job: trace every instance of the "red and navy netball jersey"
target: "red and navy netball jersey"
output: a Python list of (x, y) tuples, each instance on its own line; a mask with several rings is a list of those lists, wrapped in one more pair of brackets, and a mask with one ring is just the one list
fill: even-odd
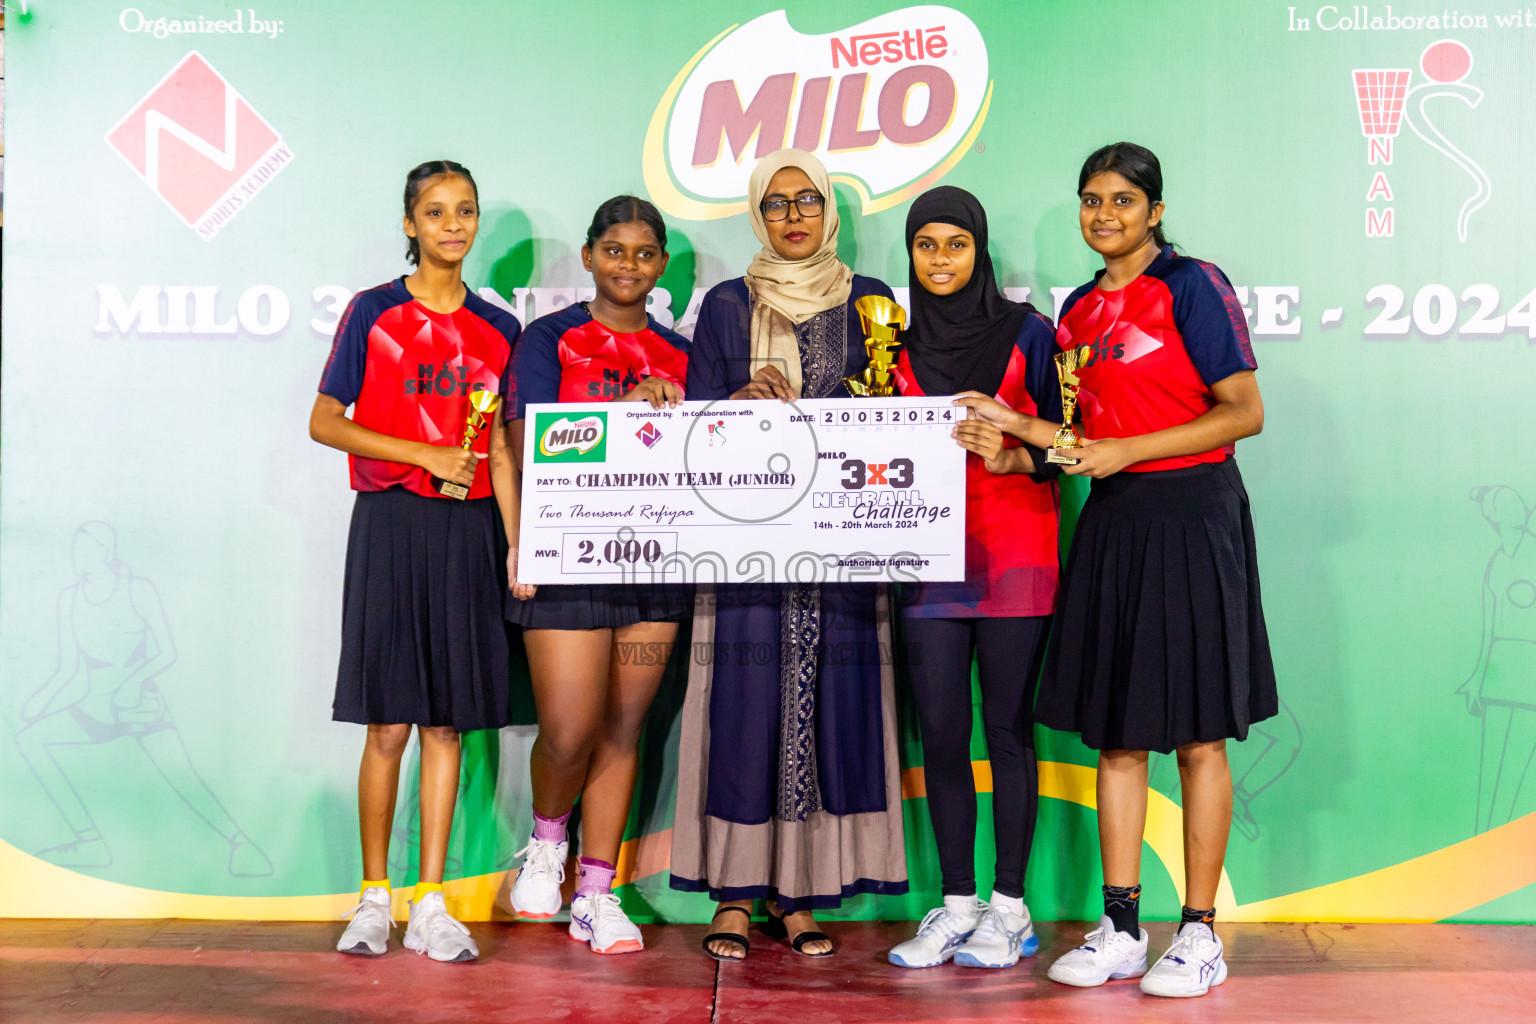
[[(923, 583), (902, 600), (902, 615), (919, 618), (1007, 617), (1049, 615), (1054, 611), (1058, 581), (1058, 532), (1059, 492), (1054, 480), (1041, 483), (1023, 474), (994, 475), (977, 454), (966, 452), (966, 568), (964, 582)], [(1054, 329), (1049, 318), (1033, 312), (1026, 318), (995, 398), (1013, 409), (1054, 421), (1061, 419), (1060, 393), (1054, 367)], [(926, 394), (915, 377), (907, 351), (902, 351), (893, 375), (902, 396), (920, 396)], [(1004, 445), (1016, 448), (1020, 442), (1005, 434)]]
[[(497, 388), (521, 329), (516, 317), (466, 290), (464, 305), (452, 313), (439, 313), (426, 308), (411, 295), (401, 278), (355, 295), (340, 320), (318, 391), (354, 407), (353, 421), (382, 434), (437, 445), (456, 445), (462, 442), (471, 392)], [(425, 496), (438, 496), (429, 473), (417, 466), (349, 455), (351, 486), (357, 491), (378, 491), (399, 485)], [(479, 498), (491, 495), (488, 466), (481, 462), (468, 497)], [(488, 453), (489, 430), (481, 430), (472, 447), (477, 452)]]
[(583, 304), (575, 304), (534, 320), (523, 334), (502, 382), (506, 420), (525, 419), (527, 404), (562, 402), (605, 402), (625, 395), (647, 377), (659, 377), (685, 387), (688, 359), (689, 341), (648, 317), (648, 327), (634, 333), (613, 332), (590, 316)]
[[(1096, 285), (1103, 272), (1071, 294), (1062, 307), (1056, 342), (1063, 351), (1089, 344), (1095, 352), (1080, 375), (1079, 403), (1085, 435), (1091, 438), (1131, 437), (1173, 427), (1196, 419), (1216, 404), (1209, 386), (1238, 372), (1257, 368), (1243, 310), (1226, 275), (1215, 265), (1183, 256), (1167, 245), (1141, 276), (1119, 291), (1102, 291)], [(1196, 454), (1141, 462), (1126, 468), (1131, 472), (1155, 471), (1226, 460), (1232, 448), (1227, 446)]]

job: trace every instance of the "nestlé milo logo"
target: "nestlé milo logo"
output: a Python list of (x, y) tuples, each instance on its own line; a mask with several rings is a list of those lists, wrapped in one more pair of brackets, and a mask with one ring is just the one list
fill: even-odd
[(939, 181), (975, 142), (991, 99), (987, 53), (983, 37), (969, 18), (952, 8), (931, 5), (903, 8), (829, 35), (804, 35), (791, 27), (783, 10), (725, 30), (703, 47), (676, 76), (653, 114), (644, 148), (644, 180), (653, 199), (667, 214), (688, 219), (712, 219), (744, 212), (747, 171), (756, 160), (787, 145), (813, 152), (823, 160), (833, 181), (847, 185), (859, 195), (864, 215), (893, 207)]
[(603, 462), (606, 458), (606, 412), (591, 413), (574, 418), (558, 412), (541, 412), (536, 414), (535, 427), (538, 443), (535, 455), (535, 462)]

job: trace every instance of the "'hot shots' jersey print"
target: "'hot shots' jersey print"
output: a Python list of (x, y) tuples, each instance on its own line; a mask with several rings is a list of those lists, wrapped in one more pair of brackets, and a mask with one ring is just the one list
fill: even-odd
[(685, 387), (690, 342), (649, 318), (647, 328), (630, 333), (612, 331), (591, 317), (584, 306), (578, 303), (533, 321), (522, 336), (503, 382), (506, 420), (523, 419), (529, 403), (578, 402), (603, 402), (620, 398), (648, 377), (658, 377)]
[[(1195, 420), (1216, 404), (1209, 386), (1238, 372), (1257, 368), (1243, 310), (1226, 276), (1214, 265), (1177, 254), (1167, 245), (1142, 275), (1118, 292), (1096, 288), (1098, 277), (1074, 291), (1063, 305), (1056, 341), (1062, 351), (1086, 345), (1094, 351), (1080, 376), (1079, 402), (1085, 434), (1091, 438), (1130, 437), (1162, 430)], [(1126, 468), (1132, 472), (1154, 471), (1225, 460), (1230, 449), (1218, 448), (1206, 452), (1139, 463)]]
[[(472, 392), (497, 388), (521, 329), (516, 317), (466, 290), (465, 303), (453, 313), (436, 313), (415, 300), (401, 278), (355, 295), (342, 317), (318, 390), (353, 407), (353, 421), (385, 435), (436, 445), (456, 445), (462, 441)], [(428, 473), (417, 466), (349, 455), (352, 489), (373, 492), (398, 485), (426, 496), (439, 496)], [(468, 497), (479, 498), (491, 495), (488, 467), (481, 462)], [(481, 430), (471, 450), (488, 454), (489, 431)]]

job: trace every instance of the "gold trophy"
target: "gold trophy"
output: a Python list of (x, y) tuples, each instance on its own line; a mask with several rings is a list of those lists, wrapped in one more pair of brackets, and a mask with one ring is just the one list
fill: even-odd
[(893, 300), (879, 295), (867, 295), (854, 303), (865, 338), (865, 348), (870, 360), (868, 366), (857, 375), (843, 379), (851, 395), (858, 397), (890, 397), (894, 392), (892, 372), (900, 346), (898, 335), (905, 326), (906, 314), (902, 307)]
[[(466, 419), (463, 439), (460, 446), (465, 450), (470, 450), (481, 431), (487, 428), (500, 402), (500, 397), (496, 392), (483, 389), (469, 394), (469, 409)], [(439, 494), (464, 501), (470, 492), (470, 487), (453, 481), (444, 480), (433, 476), (433, 483)]]
[(1093, 350), (1091, 346), (1081, 346), (1074, 349), (1056, 354), (1054, 358), (1061, 392), (1063, 416), (1062, 426), (1054, 435), (1052, 446), (1047, 452), (1046, 458), (1049, 463), (1069, 465), (1076, 465), (1080, 460), (1070, 456), (1069, 452), (1082, 446), (1082, 439), (1072, 426), (1078, 400), (1080, 381), (1076, 373), (1091, 360)]

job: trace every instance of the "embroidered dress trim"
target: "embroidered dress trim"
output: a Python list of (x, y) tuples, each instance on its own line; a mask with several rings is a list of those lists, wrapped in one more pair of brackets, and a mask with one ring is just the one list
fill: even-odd
[(818, 586), (791, 584), (784, 587), (780, 611), (781, 642), (780, 661), (780, 736), (779, 773), (776, 814), (780, 820), (798, 822), (821, 809), (815, 738), (817, 668), (820, 639), (820, 595)]
[(802, 398), (819, 398), (828, 397), (840, 389), (843, 377), (847, 375), (847, 322), (848, 308), (846, 304), (829, 309), (810, 318), (795, 328), (801, 358)]

